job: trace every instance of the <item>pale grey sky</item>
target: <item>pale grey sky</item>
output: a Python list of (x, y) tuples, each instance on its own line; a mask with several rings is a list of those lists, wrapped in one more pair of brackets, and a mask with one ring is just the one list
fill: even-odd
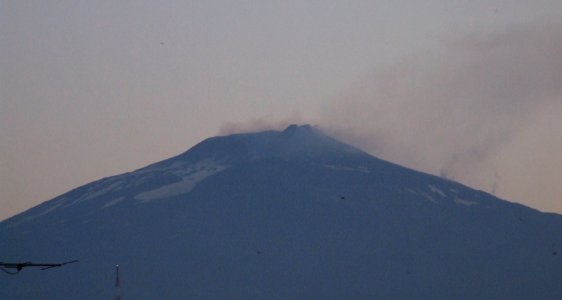
[(292, 121), (316, 124), (379, 157), (421, 170), (450, 177), (480, 189), (495, 191), (498, 196), (543, 210), (562, 212), (562, 143), (560, 135), (562, 109), (561, 40), (562, 0), (460, 1), (436, 0), (420, 1), (138, 1), (0, 1), (0, 220), (96, 179), (126, 172), (180, 153), (206, 137), (235, 130), (257, 129)]

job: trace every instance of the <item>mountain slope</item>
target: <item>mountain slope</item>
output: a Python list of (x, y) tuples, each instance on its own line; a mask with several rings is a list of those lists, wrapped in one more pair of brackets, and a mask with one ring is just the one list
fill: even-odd
[(47, 299), (91, 299), (110, 298), (113, 294), (113, 265), (120, 264), (123, 297), (134, 299), (503, 299), (558, 299), (562, 297), (560, 252), (562, 248), (562, 216), (547, 214), (476, 191), (457, 183), (394, 165), (326, 136), (313, 127), (292, 125), (282, 132), (272, 131), (210, 138), (177, 156), (132, 172), (103, 179), (78, 188), (0, 223), (1, 261), (30, 261), (79, 259), (80, 263), (48, 271), (24, 270), (17, 276), (5, 276), (7, 289), (0, 290), (0, 298)]

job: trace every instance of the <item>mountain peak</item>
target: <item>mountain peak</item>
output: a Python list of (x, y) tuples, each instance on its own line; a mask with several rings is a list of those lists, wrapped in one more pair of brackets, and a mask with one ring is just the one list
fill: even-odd
[(251, 133), (244, 133), (208, 138), (182, 154), (164, 162), (168, 163), (178, 160), (195, 162), (207, 159), (225, 162), (229, 164), (246, 161), (267, 158), (302, 159), (322, 159), (347, 157), (357, 155), (368, 155), (360, 150), (336, 140), (326, 135), (317, 127), (308, 124), (302, 125), (292, 124), (282, 131), (275, 131), (271, 130)]
[(309, 124), (300, 125), (294, 124), (292, 124), (282, 131), (284, 135), (285, 134), (294, 134), (298, 132), (305, 132), (310, 133), (315, 129)]
[(276, 156), (296, 158), (317, 159), (338, 158), (352, 156), (360, 154), (366, 154), (358, 149), (337, 140), (326, 135), (317, 127), (312, 126), (308, 124), (302, 125), (293, 125), (289, 126), (278, 135), (272, 142), (273, 149), (272, 154)]

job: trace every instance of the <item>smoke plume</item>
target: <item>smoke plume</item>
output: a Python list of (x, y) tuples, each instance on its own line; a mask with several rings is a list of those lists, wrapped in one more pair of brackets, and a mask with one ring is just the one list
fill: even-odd
[(439, 47), (403, 60), (399, 63), (378, 69), (359, 82), (342, 97), (332, 103), (323, 113), (321, 125), (333, 135), (383, 158), (417, 169), (464, 182), (494, 192), (498, 189), (501, 171), (496, 165), (506, 146), (518, 142), (519, 135), (531, 123), (541, 117), (540, 113), (546, 107), (562, 109), (562, 23), (543, 21), (518, 25), (508, 29), (491, 33), (473, 33), (441, 39)]
[(270, 130), (283, 130), (291, 124), (298, 124), (303, 123), (302, 119), (298, 113), (294, 113), (290, 116), (280, 120), (276, 120), (273, 118), (261, 117), (263, 118), (254, 118), (248, 121), (244, 122), (230, 122), (224, 123), (220, 126), (218, 135), (228, 135), (240, 133), (255, 132)]

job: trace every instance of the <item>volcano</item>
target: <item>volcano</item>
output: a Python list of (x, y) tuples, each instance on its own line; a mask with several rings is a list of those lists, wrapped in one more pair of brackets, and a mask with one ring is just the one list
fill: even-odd
[(292, 125), (282, 131), (269, 131), (214, 137), (205, 140), (179, 155), (128, 173), (109, 177), (84, 185), (8, 219), (0, 222), (0, 261), (68, 261), (76, 259), (80, 262), (46, 270), (24, 269), (15, 276), (1, 275), (0, 299), (109, 299), (115, 295), (115, 264), (120, 266), (120, 292), (124, 299), (562, 299), (562, 217), (503, 200), (453, 181), (416, 171), (383, 160), (323, 134), (317, 127)]

